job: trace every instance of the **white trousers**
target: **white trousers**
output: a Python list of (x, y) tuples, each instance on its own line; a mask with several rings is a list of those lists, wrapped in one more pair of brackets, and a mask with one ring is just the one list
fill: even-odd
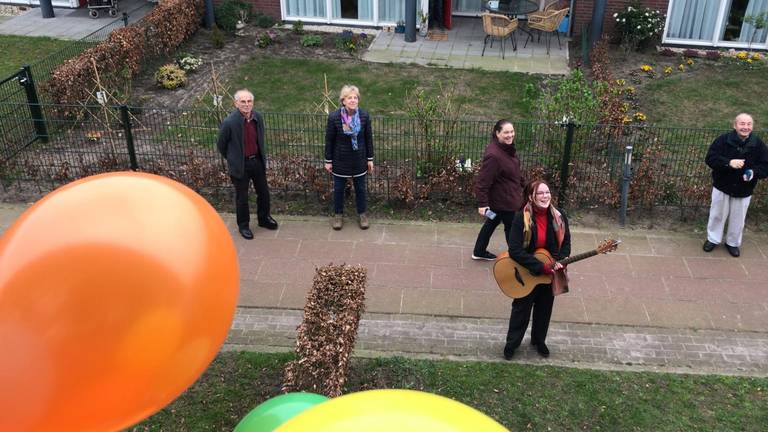
[(711, 199), (711, 204), (707, 229), (707, 238), (711, 243), (720, 244), (722, 241), (723, 232), (727, 220), (728, 226), (725, 241), (728, 246), (740, 247), (742, 243), (742, 234), (744, 226), (746, 214), (751, 200), (751, 196), (742, 198), (732, 197), (713, 187)]

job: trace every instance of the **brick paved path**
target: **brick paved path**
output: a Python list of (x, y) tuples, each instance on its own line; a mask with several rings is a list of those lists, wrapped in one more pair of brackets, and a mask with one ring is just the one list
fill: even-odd
[[(499, 359), (511, 302), (498, 291), (490, 273), (491, 263), (469, 259), (479, 224), (385, 222), (374, 220), (370, 230), (361, 231), (348, 219), (343, 231), (331, 231), (326, 218), (280, 217), (279, 231), (255, 230), (256, 239), (246, 242), (237, 233), (232, 215), (223, 215), (233, 234), (241, 266), (240, 305), (228, 346), (255, 349), (286, 349), (293, 346), (295, 331), (316, 267), (330, 263), (364, 264), (368, 270), (366, 313), (356, 347), (361, 355), (398, 354), (476, 359)], [(658, 368), (673, 371), (768, 375), (768, 284), (768, 237), (746, 232), (741, 259), (732, 259), (722, 247), (707, 255), (701, 249), (703, 235), (621, 230), (610, 232), (573, 228), (573, 253), (592, 250), (601, 238), (618, 236), (624, 241), (618, 251), (571, 265), (571, 292), (556, 299), (551, 332), (547, 341), (553, 353), (549, 360), (540, 360), (524, 343), (516, 360), (602, 368)], [(0, 204), (0, 232), (9, 226), (26, 206)], [(505, 247), (500, 228), (489, 248), (496, 253)]]

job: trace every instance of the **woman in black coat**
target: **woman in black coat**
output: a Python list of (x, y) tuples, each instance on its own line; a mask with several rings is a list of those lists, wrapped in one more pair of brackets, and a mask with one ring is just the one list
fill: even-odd
[(354, 186), (359, 225), (361, 229), (368, 229), (369, 223), (367, 216), (366, 175), (373, 171), (373, 144), (370, 117), (367, 112), (359, 109), (360, 91), (355, 85), (344, 85), (341, 90), (339, 99), (341, 108), (329, 114), (326, 128), (325, 147), (325, 169), (333, 175), (334, 187), (334, 214), (331, 223), (334, 230), (341, 230), (343, 223), (343, 216), (344, 198), (347, 180), (351, 178)]
[[(514, 260), (535, 275), (545, 274), (554, 276), (555, 271), (563, 271), (563, 266), (557, 262), (552, 266), (546, 265), (533, 256), (536, 249), (546, 249), (556, 261), (562, 260), (570, 255), (571, 243), (568, 222), (564, 213), (554, 207), (549, 186), (544, 181), (534, 181), (524, 189), (528, 200), (522, 211), (517, 213), (513, 221), (508, 240), (510, 258)], [(542, 284), (535, 287), (529, 295), (513, 300), (504, 352), (504, 358), (510, 360), (521, 343), (529, 323), (532, 313), (531, 343), (542, 357), (548, 357), (550, 353), (545, 343), (553, 307), (555, 293), (552, 284)]]

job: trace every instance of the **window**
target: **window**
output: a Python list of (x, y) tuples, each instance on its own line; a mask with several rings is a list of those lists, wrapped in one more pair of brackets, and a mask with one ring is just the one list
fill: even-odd
[(745, 22), (745, 17), (758, 14), (768, 10), (768, 0), (728, 0), (724, 1), (708, 0), (670, 0), (663, 42), (709, 46), (738, 47), (755, 46), (765, 48), (768, 29), (757, 30), (751, 25)]

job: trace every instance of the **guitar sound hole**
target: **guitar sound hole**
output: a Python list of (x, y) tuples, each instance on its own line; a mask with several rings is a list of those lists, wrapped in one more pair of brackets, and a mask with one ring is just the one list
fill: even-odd
[(515, 278), (517, 281), (521, 286), (525, 286), (525, 283), (517, 268), (515, 268)]

